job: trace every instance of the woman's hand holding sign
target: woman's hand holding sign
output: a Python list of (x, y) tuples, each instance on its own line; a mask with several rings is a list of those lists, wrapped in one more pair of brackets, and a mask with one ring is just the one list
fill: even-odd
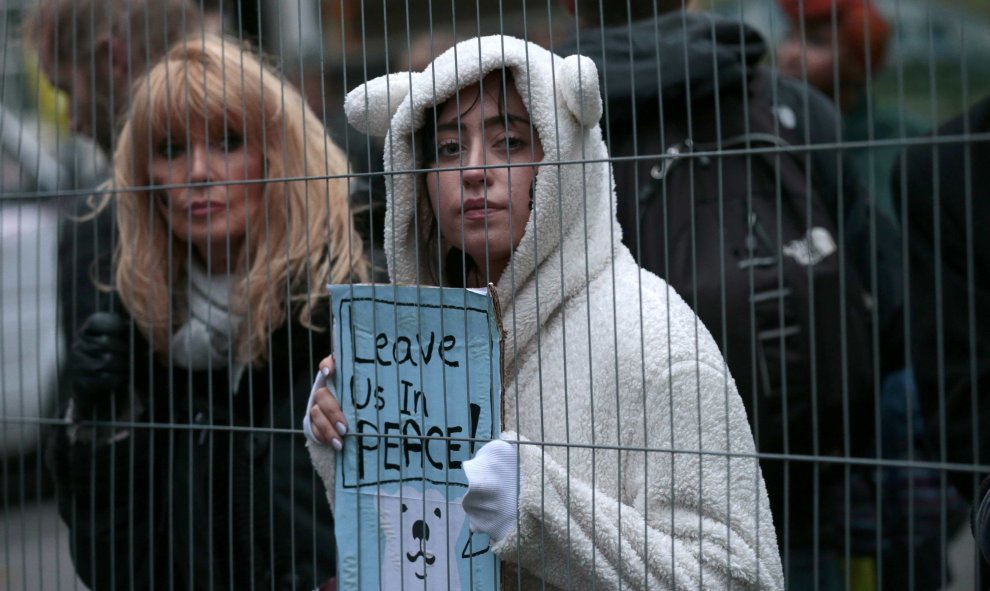
[(309, 438), (318, 443), (331, 445), (335, 450), (340, 451), (343, 445), (343, 437), (347, 432), (347, 422), (334, 393), (332, 380), (335, 372), (335, 362), (332, 356), (328, 356), (320, 362), (320, 370), (315, 380), (307, 408), (307, 414), (304, 420), (304, 431)]

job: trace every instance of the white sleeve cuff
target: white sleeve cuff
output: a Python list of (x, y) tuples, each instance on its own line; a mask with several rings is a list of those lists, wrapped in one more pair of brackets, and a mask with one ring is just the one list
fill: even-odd
[(518, 518), (518, 451), (515, 445), (502, 440), (493, 440), (479, 449), (474, 458), (463, 463), (463, 468), (469, 484), (468, 491), (463, 498), (462, 504), (469, 520), (471, 531), (486, 533), (495, 543), (507, 536), (516, 525)]

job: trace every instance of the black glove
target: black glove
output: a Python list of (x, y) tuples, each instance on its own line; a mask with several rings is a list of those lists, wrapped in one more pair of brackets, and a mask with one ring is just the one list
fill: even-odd
[(110, 418), (115, 396), (125, 396), (128, 387), (130, 354), (129, 322), (118, 314), (105, 312), (97, 312), (90, 316), (83, 324), (68, 354), (66, 373), (76, 410), (76, 415), (79, 419)]

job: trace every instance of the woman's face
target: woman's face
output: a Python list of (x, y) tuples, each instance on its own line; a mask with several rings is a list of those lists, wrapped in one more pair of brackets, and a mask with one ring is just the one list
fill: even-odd
[(505, 166), (540, 162), (545, 157), (539, 139), (530, 124), (528, 113), (513, 83), (507, 84), (503, 103), (501, 72), (487, 75), (482, 85), (476, 84), (462, 89), (457, 97), (450, 99), (438, 109), (435, 154), (428, 154), (427, 159), (436, 156), (435, 171), (427, 174), (427, 191), (442, 236), (448, 243), (463, 250), (474, 262), (481, 280), (497, 282), (521, 238), (530, 215), (532, 188), (537, 171), (537, 166)]
[(260, 221), (264, 200), (264, 183), (242, 183), (265, 178), (265, 160), (261, 151), (248, 144), (241, 135), (230, 130), (223, 134), (221, 122), (219, 133), (210, 128), (212, 137), (208, 139), (204, 128), (185, 137), (173, 137), (157, 144), (150, 166), (150, 181), (157, 185), (179, 185), (161, 191), (156, 201), (158, 209), (166, 218), (175, 237), (182, 241), (190, 242), (200, 257), (219, 270), (227, 266), (229, 252), (234, 258), (239, 254), (250, 223)]

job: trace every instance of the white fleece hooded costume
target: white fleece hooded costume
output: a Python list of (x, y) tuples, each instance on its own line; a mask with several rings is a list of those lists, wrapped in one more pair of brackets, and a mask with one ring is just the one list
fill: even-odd
[[(509, 69), (546, 153), (535, 182), (533, 209), (523, 236), (497, 286), (505, 330), (505, 439), (519, 439), (520, 490), (518, 524), (493, 549), (510, 572), (521, 565), (522, 588), (541, 588), (540, 580), (556, 588), (637, 589), (783, 589), (783, 576), (770, 509), (742, 401), (711, 336), (683, 300), (659, 278), (639, 268), (620, 239), (607, 152), (598, 125), (602, 110), (596, 67), (579, 55), (565, 59), (511, 37), (494, 36), (462, 42), (436, 59), (424, 72), (394, 74), (371, 81), (349, 93), (345, 107), (351, 124), (370, 135), (386, 135), (385, 171), (415, 170), (412, 132), (425, 124), (425, 112), (497, 69)], [(388, 174), (385, 248), (392, 282), (407, 284), (430, 281), (429, 260), (416, 229), (417, 175)], [(334, 451), (328, 446), (310, 445), (315, 467), (333, 495)]]

